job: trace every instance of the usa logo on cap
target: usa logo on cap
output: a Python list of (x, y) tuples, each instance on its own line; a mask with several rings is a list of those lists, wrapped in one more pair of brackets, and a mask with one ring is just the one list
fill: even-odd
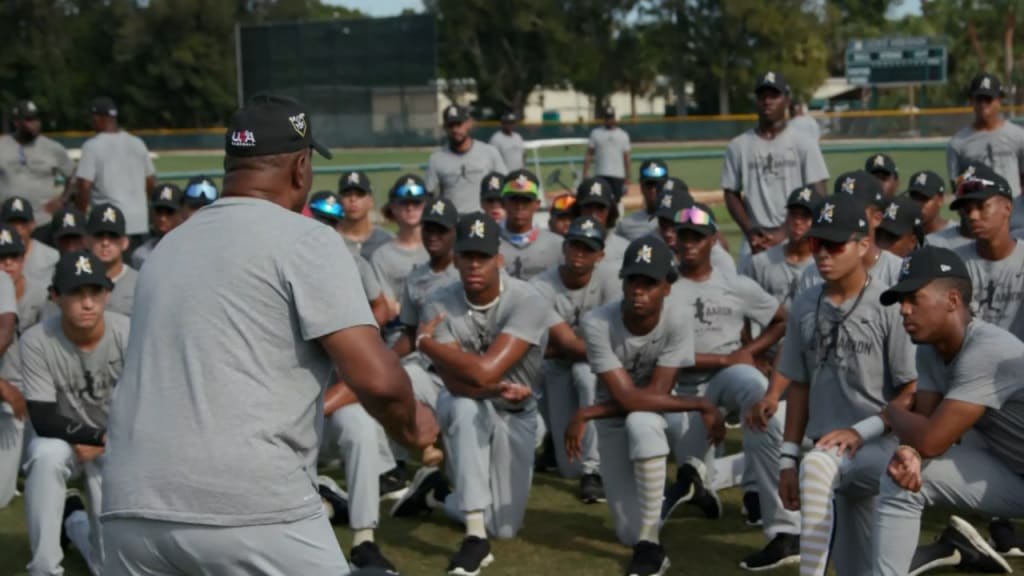
[(240, 131), (233, 131), (231, 137), (231, 145), (237, 147), (254, 147), (256, 143), (254, 132), (250, 130), (242, 130)]

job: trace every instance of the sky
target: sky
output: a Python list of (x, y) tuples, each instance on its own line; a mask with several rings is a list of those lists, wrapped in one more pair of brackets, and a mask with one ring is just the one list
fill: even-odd
[(358, 9), (365, 13), (375, 17), (392, 16), (398, 15), (403, 9), (410, 8), (418, 12), (422, 11), (423, 5), (421, 0), (325, 0), (325, 4), (341, 5), (350, 8)]

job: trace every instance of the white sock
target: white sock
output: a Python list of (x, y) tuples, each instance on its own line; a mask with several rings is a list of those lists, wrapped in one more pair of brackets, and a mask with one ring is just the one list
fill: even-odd
[(353, 539), (353, 548), (356, 547), (365, 542), (374, 542), (374, 531), (371, 527), (366, 529), (358, 529), (354, 530)]
[(666, 457), (657, 457), (644, 460), (637, 460), (633, 463), (642, 514), (642, 521), (639, 539), (659, 544), (660, 519), (666, 476)]
[(466, 530), (466, 536), (475, 536), (482, 539), (487, 539), (484, 517), (484, 513), (481, 509), (476, 511), (466, 512), (465, 516)]
[(800, 473), (801, 521), (800, 557), (800, 575), (805, 576), (823, 576), (826, 571), (834, 522), (833, 491), (839, 474), (838, 461), (833, 455), (816, 449), (807, 454), (801, 462)]

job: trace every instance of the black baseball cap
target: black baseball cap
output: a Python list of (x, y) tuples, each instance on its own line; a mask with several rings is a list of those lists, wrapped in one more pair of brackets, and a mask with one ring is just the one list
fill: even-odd
[(4, 224), (0, 226), (0, 257), (13, 256), (22, 256), (25, 252), (25, 247), (20, 235), (16, 232), (12, 226)]
[(500, 233), (498, 225), (490, 216), (479, 211), (469, 213), (459, 216), (456, 231), (455, 253), (462, 253), (470, 252), (493, 256), (498, 253), (500, 244)]
[(372, 189), (369, 178), (365, 172), (359, 171), (351, 171), (342, 174), (339, 179), (338, 192), (343, 193), (348, 190), (356, 190), (361, 191), (367, 194), (372, 194)]
[(882, 305), (888, 306), (898, 302), (902, 296), (910, 294), (922, 288), (934, 279), (941, 278), (955, 278), (970, 280), (970, 276), (964, 262), (952, 251), (946, 248), (926, 245), (915, 250), (904, 259), (898, 283), (885, 291), (880, 296), (880, 301)]
[(183, 193), (179, 187), (170, 183), (166, 183), (160, 185), (154, 189), (151, 195), (150, 201), (153, 208), (167, 208), (176, 211), (182, 207), (183, 203)]
[(577, 218), (572, 222), (565, 236), (565, 241), (576, 241), (595, 251), (599, 251), (604, 249), (605, 241), (605, 227), (593, 217), (586, 216)]
[(115, 103), (110, 97), (97, 97), (92, 102), (90, 108), (91, 114), (99, 116), (116, 117), (118, 116), (118, 111)]
[(703, 236), (707, 236), (713, 234), (717, 231), (717, 225), (715, 221), (713, 211), (705, 204), (694, 202), (689, 206), (677, 211), (673, 218), (674, 226), (677, 231), (684, 230), (691, 230)]
[(503, 181), (501, 198), (522, 197), (536, 200), (540, 198), (540, 188), (539, 181), (536, 176), (530, 171), (525, 169), (521, 169), (510, 172)]
[(34, 119), (39, 118), (39, 110), (35, 103), (31, 100), (21, 100), (16, 103), (12, 110), (12, 116), (17, 119)]
[(123, 212), (118, 208), (112, 204), (107, 203), (93, 206), (88, 221), (87, 230), (90, 235), (94, 236), (98, 234), (105, 233), (112, 234), (120, 237), (126, 235), (126, 225)]
[(311, 213), (316, 216), (336, 221), (342, 219), (344, 215), (344, 210), (341, 203), (336, 195), (331, 190), (323, 190), (317, 192), (310, 196), (307, 205)]
[(815, 189), (807, 186), (803, 186), (792, 191), (787, 199), (786, 208), (800, 207), (806, 209), (813, 214), (816, 207), (821, 198)]
[(459, 220), (459, 216), (456, 208), (450, 200), (442, 198), (435, 200), (428, 205), (423, 212), (421, 218), (421, 223), (430, 222), (438, 224), (449, 230), (455, 228)]
[(854, 196), (865, 206), (874, 206), (883, 210), (887, 203), (879, 180), (865, 171), (858, 170), (841, 174), (835, 179), (833, 194), (837, 196), (842, 195)]
[(865, 171), (871, 173), (881, 173), (893, 175), (899, 175), (896, 166), (893, 160), (888, 154), (874, 154), (868, 157), (865, 162)]
[(657, 204), (655, 212), (655, 216), (659, 218), (673, 219), (678, 211), (690, 206), (695, 202), (689, 191), (687, 184), (678, 178), (670, 177), (660, 184), (658, 189)]
[(0, 208), (0, 218), (5, 223), (15, 221), (30, 222), (34, 221), (34, 211), (32, 205), (27, 199), (17, 196), (12, 196), (3, 202), (2, 208)]
[(847, 242), (856, 234), (864, 235), (868, 234), (868, 227), (862, 202), (854, 196), (847, 194), (838, 194), (824, 198), (815, 209), (812, 219), (812, 226), (805, 236), (809, 238), (816, 238), (832, 242)]
[(911, 177), (907, 189), (907, 193), (916, 192), (928, 198), (944, 195), (944, 179), (932, 171), (926, 170), (914, 173)]
[(612, 118), (613, 120), (616, 116), (616, 111), (614, 107), (610, 105), (607, 105), (603, 107), (601, 115), (602, 118), (607, 119)]
[(902, 236), (914, 232), (915, 228), (921, 225), (922, 217), (920, 204), (906, 195), (901, 195), (891, 200), (883, 212), (883, 217), (879, 229), (887, 232), (896, 236)]
[(1001, 81), (997, 76), (986, 73), (980, 73), (973, 78), (969, 87), (969, 94), (972, 98), (980, 96), (995, 98), (999, 98), (1003, 96)]
[(53, 277), (52, 287), (60, 294), (67, 294), (81, 287), (88, 286), (96, 286), (109, 290), (113, 290), (113, 284), (106, 274), (106, 267), (99, 259), (90, 252), (85, 250), (66, 253), (60, 257), (56, 265)]
[(639, 170), (640, 181), (664, 181), (668, 176), (668, 171), (666, 163), (659, 159), (650, 159), (641, 163)]
[(1001, 196), (1013, 200), (1012, 192), (1006, 179), (999, 175), (989, 166), (979, 163), (971, 163), (957, 179), (956, 197), (950, 205), (950, 209), (957, 210), (964, 202), (974, 200), (983, 201), (994, 196)]
[(425, 202), (428, 196), (424, 181), (419, 176), (409, 173), (398, 178), (389, 191), (389, 199), (403, 201), (401, 200)]
[(480, 198), (482, 201), (489, 200), (500, 200), (501, 197), (502, 187), (505, 177), (506, 176), (496, 171), (492, 171), (485, 175), (481, 181), (480, 186)]
[(216, 185), (213, 180), (205, 176), (199, 176), (190, 179), (187, 183), (183, 192), (183, 204), (191, 208), (199, 208), (211, 204), (219, 198), (219, 193)]
[(311, 118), (302, 104), (292, 98), (268, 94), (262, 94), (254, 97), (242, 108), (235, 112), (230, 121), (225, 136), (225, 150), (228, 157), (254, 157), (290, 153), (313, 147), (321, 156), (331, 159), (331, 152), (314, 138)]
[(638, 275), (647, 277), (657, 281), (665, 281), (673, 271), (673, 256), (671, 250), (662, 239), (654, 236), (645, 236), (630, 243), (626, 250), (619, 276), (625, 278)]
[(84, 214), (76, 208), (69, 206), (65, 206), (53, 213), (52, 224), (52, 236), (55, 241), (63, 237), (70, 236), (85, 236), (87, 232), (85, 227), (86, 223), (86, 218)]
[(570, 215), (572, 212), (572, 207), (577, 203), (577, 197), (574, 195), (566, 193), (568, 194), (562, 194), (552, 199), (549, 207), (549, 211), (552, 216), (559, 216)]
[(581, 206), (593, 204), (599, 204), (607, 207), (611, 207), (617, 203), (610, 185), (606, 180), (600, 177), (592, 177), (582, 181), (576, 191), (576, 203)]
[(765, 89), (773, 89), (784, 95), (788, 95), (790, 91), (789, 85), (786, 79), (781, 73), (774, 71), (768, 71), (758, 76), (754, 90), (755, 94)]
[(516, 113), (512, 112), (507, 112), (502, 115), (500, 119), (502, 123), (515, 123), (518, 119)]
[(470, 119), (470, 113), (468, 108), (456, 104), (452, 104), (443, 109), (443, 122), (445, 125), (454, 124), (460, 124)]

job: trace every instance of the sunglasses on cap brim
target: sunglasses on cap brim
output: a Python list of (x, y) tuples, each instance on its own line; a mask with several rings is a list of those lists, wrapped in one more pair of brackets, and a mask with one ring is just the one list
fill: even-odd
[(310, 210), (316, 214), (338, 218), (344, 217), (344, 212), (340, 203), (336, 202), (328, 202), (325, 200), (318, 200), (309, 204)]
[(421, 200), (426, 196), (426, 192), (423, 186), (415, 183), (407, 183), (395, 188), (392, 193), (392, 198), (397, 199), (408, 199)]
[(999, 191), (1003, 189), (1002, 183), (982, 178), (970, 177), (959, 180), (957, 187), (957, 195), (961, 196), (967, 193), (977, 192), (989, 189), (995, 189), (992, 191)]
[(551, 211), (556, 212), (568, 212), (576, 202), (576, 198), (574, 196), (564, 195), (553, 200), (551, 207)]
[(853, 241), (852, 237), (850, 240), (840, 242), (813, 237), (809, 239), (812, 254), (824, 249), (829, 255), (838, 255), (845, 252), (849, 243)]
[(691, 207), (676, 212), (673, 221), (677, 226), (683, 224), (690, 224), (698, 226), (705, 226), (710, 227), (713, 231), (718, 230), (711, 214), (698, 207)]
[(206, 181), (195, 183), (187, 187), (184, 194), (187, 198), (194, 199), (204, 198), (209, 201), (215, 201), (218, 197), (218, 193), (215, 187), (210, 183)]
[(667, 177), (668, 173), (667, 169), (665, 167), (658, 165), (650, 165), (643, 168), (640, 173), (641, 179), (656, 180)]

